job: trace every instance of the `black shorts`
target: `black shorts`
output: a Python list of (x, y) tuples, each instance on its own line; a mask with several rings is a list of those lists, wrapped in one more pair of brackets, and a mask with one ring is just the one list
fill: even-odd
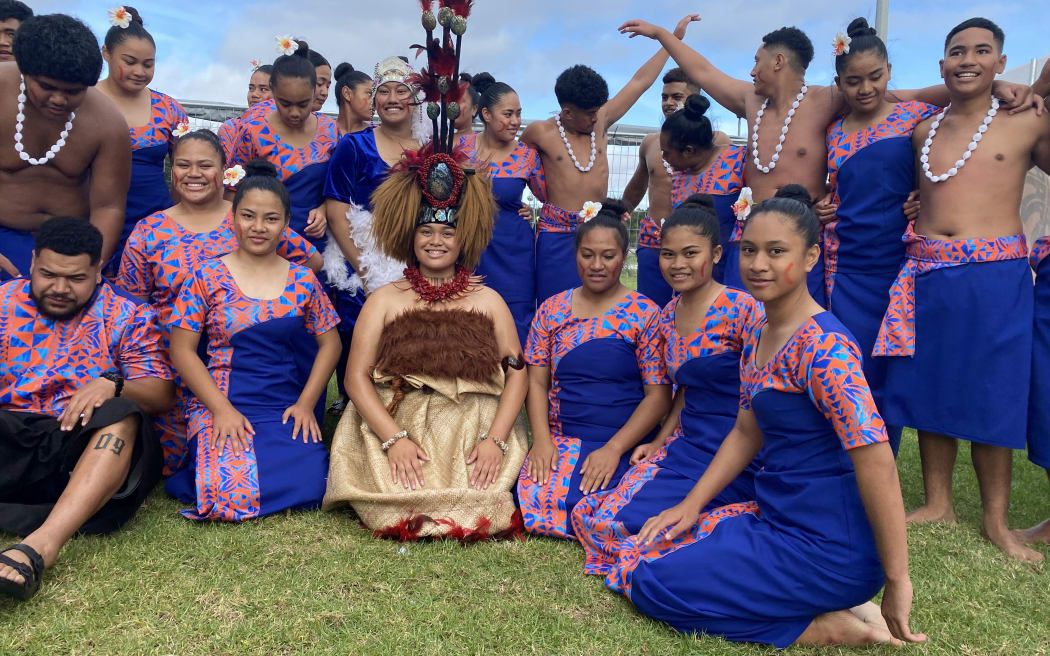
[(67, 432), (61, 430), (56, 417), (26, 412), (0, 411), (0, 530), (25, 536), (35, 530), (45, 521), (68, 483), (72, 472), (92, 437), (101, 429), (134, 415), (138, 417), (138, 431), (133, 445), (129, 473), (121, 488), (110, 501), (84, 524), (79, 532), (89, 534), (107, 533), (116, 530), (131, 518), (160, 478), (162, 465), (161, 449), (153, 428), (153, 420), (133, 402), (120, 397), (106, 400), (93, 414), (88, 424)]

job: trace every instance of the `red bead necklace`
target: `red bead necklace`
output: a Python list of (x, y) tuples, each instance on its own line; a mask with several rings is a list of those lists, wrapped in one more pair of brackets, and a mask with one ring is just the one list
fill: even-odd
[(413, 289), (425, 303), (439, 302), (460, 296), (470, 286), (470, 274), (462, 265), (457, 264), (453, 278), (450, 282), (437, 286), (433, 285), (422, 275), (417, 267), (411, 266), (404, 269), (403, 273)]

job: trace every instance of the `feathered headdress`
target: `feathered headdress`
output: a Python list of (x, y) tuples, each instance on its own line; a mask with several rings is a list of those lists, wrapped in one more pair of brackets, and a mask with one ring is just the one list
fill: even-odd
[(421, 0), (423, 26), (426, 31), (425, 44), (412, 46), (419, 55), (427, 53), (427, 65), (409, 76), (407, 83), (418, 88), (433, 128), (433, 140), (418, 151), (408, 151), (373, 195), (373, 232), (377, 242), (389, 256), (412, 262), (412, 236), (417, 226), (429, 223), (440, 223), (456, 227), (462, 251), (461, 260), (468, 269), (474, 267), (490, 238), (496, 209), (489, 179), (462, 165), (467, 159), (456, 147), (454, 122), (461, 112), (459, 102), (466, 89), (458, 80), (462, 42), (473, 0)]

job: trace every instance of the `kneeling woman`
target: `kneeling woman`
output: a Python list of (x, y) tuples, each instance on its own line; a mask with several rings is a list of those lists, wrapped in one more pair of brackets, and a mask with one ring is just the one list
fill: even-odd
[[(742, 350), (740, 407), (736, 423), (703, 476), (682, 502), (649, 519), (639, 532), (633, 569), (612, 587), (626, 594), (640, 611), (683, 631), (698, 631), (736, 641), (767, 643), (782, 648), (794, 644), (842, 644), (856, 646), (878, 642), (923, 641), (925, 636), (911, 634), (908, 623), (912, 596), (902, 501), (896, 467), (885, 430), (862, 372), (860, 351), (842, 324), (809, 296), (805, 277), (820, 257), (818, 220), (807, 204), (792, 198), (774, 198), (755, 207), (741, 238), (741, 270), (751, 293), (765, 305), (766, 319), (752, 326)], [(763, 469), (755, 475), (755, 501), (723, 506), (702, 514), (702, 509), (755, 458), (761, 448)], [(881, 615), (869, 601), (885, 583)]]
[[(171, 356), (177, 370), (195, 397), (189, 400), (188, 416), (189, 456), (184, 466), (167, 481), (166, 491), (195, 507), (182, 511), (186, 517), (199, 520), (239, 521), (292, 508), (317, 508), (324, 492), (328, 460), (319, 429), (320, 402), (339, 355), (340, 342), (335, 329), (338, 319), (323, 288), (312, 271), (283, 259), (276, 250), (290, 219), (290, 197), (268, 162), (250, 162), (247, 177), (241, 182), (233, 199), (233, 224), (239, 246), (230, 254), (198, 263), (191, 278), (182, 285), (171, 316)], [(198, 356), (197, 345), (203, 331), (208, 335), (208, 366)]]
[[(576, 534), (588, 552), (584, 571), (620, 581), (633, 567), (636, 551), (633, 537), (648, 518), (682, 500), (706, 470), (736, 420), (740, 386), (739, 368), (741, 348), (748, 329), (763, 312), (748, 293), (723, 286), (712, 277), (721, 255), (719, 220), (711, 196), (695, 195), (686, 200), (666, 221), (661, 232), (660, 268), (676, 295), (660, 314), (658, 325), (664, 360), (678, 391), (669, 416), (656, 439), (635, 449), (631, 467), (611, 495), (588, 497), (574, 509), (572, 519)], [(708, 507), (753, 500), (756, 464), (751, 464), (717, 495)]]
[[(406, 539), (448, 536), (470, 541), (495, 536), (520, 528), (511, 491), (526, 451), (526, 428), (519, 417), (527, 386), (514, 319), (502, 298), (470, 273), (491, 237), (496, 210), (489, 181), (456, 165), (448, 154), (409, 153), (372, 195), (376, 245), (392, 258), (410, 263), (403, 279), (382, 286), (369, 295), (357, 319), (346, 375), (346, 386), (353, 405), (342, 416), (333, 440), (325, 510), (349, 503), (375, 535)], [(421, 191), (417, 171), (426, 189)]]
[(553, 296), (542, 303), (530, 331), (526, 355), (530, 384), (527, 406), (534, 444), (520, 476), (517, 491), (526, 530), (531, 533), (565, 538), (574, 537), (569, 515), (577, 503), (590, 493), (616, 486), (629, 465), (630, 452), (638, 442), (652, 437), (671, 404), (671, 396), (658, 333), (659, 307), (644, 296), (621, 285), (620, 276), (627, 250), (627, 231), (621, 219), (626, 207), (608, 199), (594, 218), (583, 220), (576, 232), (576, 262), (582, 286)]

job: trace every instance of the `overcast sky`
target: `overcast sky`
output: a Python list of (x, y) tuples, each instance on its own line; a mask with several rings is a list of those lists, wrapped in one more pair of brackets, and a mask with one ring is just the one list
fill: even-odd
[[(758, 2), (695, 3), (676, 0), (533, 0), (517, 3), (501, 0), (477, 0), (464, 42), (463, 69), (472, 72), (487, 70), (519, 91), (526, 119), (544, 118), (557, 108), (553, 92), (554, 78), (567, 66), (584, 62), (602, 73), (614, 94), (657, 49), (656, 42), (642, 38), (628, 39), (615, 31), (624, 20), (641, 18), (670, 27), (686, 13), (699, 12), (703, 21), (692, 25), (685, 40), (732, 76), (746, 80), (760, 36), (783, 25), (797, 25), (812, 38), (817, 52), (806, 79), (813, 84), (830, 84), (834, 73), (830, 41), (856, 16), (866, 16), (874, 24), (875, 0), (762, 0)], [(275, 57), (274, 36), (288, 33), (304, 38), (335, 65), (344, 60), (370, 72), (377, 60), (392, 54), (409, 55), (408, 45), (422, 41), (418, 0), (230, 0), (223, 2), (137, 0), (135, 5), (158, 44), (157, 74), (151, 87), (178, 98), (243, 103), (251, 59), (267, 61)], [(893, 69), (893, 88), (911, 88), (936, 83), (944, 36), (953, 25), (971, 16), (984, 16), (998, 22), (1005, 31), (1008, 68), (1050, 53), (1050, 2), (1043, 0), (1012, 2), (952, 0), (914, 1), (890, 0), (889, 46)], [(83, 19), (101, 39), (108, 27), (107, 10), (114, 3), (95, 0), (27, 0), (38, 13), (64, 11)], [(661, 119), (657, 85), (624, 118), (625, 123), (656, 126)], [(736, 119), (721, 111), (714, 114), (721, 129), (736, 133)], [(325, 109), (334, 111), (334, 98)]]

